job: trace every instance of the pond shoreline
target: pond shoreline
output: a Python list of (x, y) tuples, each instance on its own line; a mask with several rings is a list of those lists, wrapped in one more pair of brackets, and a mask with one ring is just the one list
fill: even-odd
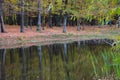
[[(108, 42), (113, 43), (114, 41), (113, 39), (105, 38), (99, 37), (101, 36), (93, 37), (94, 36), (88, 37), (82, 37), (81, 39), (81, 35), (76, 35), (78, 36), (74, 35), (70, 36), (64, 35), (59, 35), (59, 38), (57, 38), (53, 36), (41, 36), (37, 37), (39, 36), (35, 37), (27, 38), (28, 39), (24, 38), (19, 38), (21, 37), (16, 38), (12, 38), (4, 39), (0, 41), (0, 49), (7, 48), (5, 49), (9, 48), (13, 48), (26, 47), (40, 45), (44, 45), (55, 44), (64, 43), (68, 43), (75, 42), (75, 41), (79, 43), (80, 44), (108, 44), (105, 42)], [(58, 36), (57, 34), (56, 36)]]
[(99, 28), (96, 26), (87, 26), (86, 25), (85, 30), (76, 31), (76, 28), (74, 27), (67, 27), (67, 33), (62, 33), (62, 31), (63, 27), (55, 27), (51, 29), (52, 28), (45, 27), (45, 30), (43, 30), (40, 32), (36, 32), (35, 26), (33, 29), (25, 29), (27, 30), (23, 33), (20, 33), (19, 31), (19, 27), (15, 25), (16, 26), (12, 26), (6, 25), (6, 28), (8, 33), (0, 33), (0, 49), (5, 48), (15, 48), (23, 46), (25, 47), (29, 46), (40, 45), (44, 45), (58, 43), (66, 43), (76, 41), (88, 41), (92, 40), (93, 42), (98, 40), (98, 41), (102, 43), (105, 42), (103, 43), (107, 42), (105, 40), (107, 39), (112, 41), (112, 43), (114, 39), (120, 35), (120, 29), (119, 29), (115, 27), (107, 27), (109, 26), (105, 27)]

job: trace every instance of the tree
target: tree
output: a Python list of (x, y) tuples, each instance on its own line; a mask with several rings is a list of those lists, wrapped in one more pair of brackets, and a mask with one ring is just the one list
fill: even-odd
[(57, 15), (56, 18), (56, 22), (57, 26), (62, 26), (62, 0), (56, 0), (54, 3), (53, 12), (54, 10), (53, 14)]
[(20, 32), (24, 32), (24, 2), (25, 1), (21, 0), (21, 23)]
[(89, 11), (91, 15), (89, 19), (90, 20), (93, 18), (97, 20), (98, 20), (99, 24), (102, 25), (107, 24), (105, 23), (111, 20), (114, 20), (114, 16), (119, 13), (118, 12), (118, 10), (117, 12), (119, 5), (118, 7), (119, 3), (118, 5), (119, 1), (120, 0), (103, 0), (105, 1), (97, 0), (92, 0), (91, 2), (92, 6), (89, 7)]
[(37, 31), (40, 31), (41, 29), (41, 12), (40, 14), (41, 10), (41, 6), (40, 8), (41, 1), (39, 0), (38, 0), (38, 22)]
[(66, 33), (66, 31), (67, 19), (68, 14), (66, 10), (67, 8), (66, 7), (68, 3), (68, 0), (63, 0), (63, 6), (65, 11), (64, 14), (64, 22), (63, 29), (63, 33)]
[(53, 6), (51, 2), (49, 2), (48, 12), (48, 16), (49, 22), (48, 20), (49, 26), (51, 29), (53, 25), (52, 22), (52, 8)]
[[(20, 9), (21, 9), (21, 17), (25, 14), (32, 20), (33, 16), (34, 17), (38, 18), (37, 27), (37, 31), (40, 31), (41, 26), (41, 22), (45, 23), (43, 22), (46, 22), (41, 19), (49, 18), (49, 26), (52, 27), (52, 15), (54, 15), (54, 14), (58, 16), (56, 20), (57, 24), (60, 25), (61, 25), (62, 19), (63, 18), (64, 25), (63, 32), (67, 32), (66, 29), (67, 21), (71, 18), (68, 18), (72, 16), (75, 20), (76, 21), (77, 19), (77, 29), (79, 32), (80, 28), (80, 24), (86, 20), (87, 21), (92, 22), (93, 19), (97, 21), (96, 22), (100, 24), (104, 24), (110, 20), (113, 20), (115, 15), (120, 15), (120, 0), (8, 0), (4, 0), (4, 3), (7, 4), (3, 6), (4, 10), (5, 22), (9, 20), (7, 17), (8, 16), (12, 17), (12, 19), (15, 19), (11, 21), (13, 22), (17, 20), (15, 17), (17, 13), (18, 17), (20, 13)], [(21, 32), (24, 32), (24, 16), (21, 20)], [(21, 5), (21, 6), (18, 7), (18, 1), (20, 1)], [(9, 13), (9, 9), (12, 14), (10, 15), (8, 15)], [(28, 19), (28, 17), (26, 21), (26, 22), (30, 22), (31, 21), (27, 21)], [(25, 6), (27, 4), (30, 6)], [(28, 12), (25, 13), (24, 10)], [(36, 15), (38, 12), (38, 16)], [(44, 16), (44, 18), (40, 18)], [(21, 7), (23, 7), (22, 8), (18, 8)], [(24, 3), (22, 2), (24, 1)], [(2, 4), (1, 2), (0, 4)], [(9, 7), (10, 5), (10, 9)], [(48, 9), (48, 13), (47, 11)], [(45, 10), (45, 14), (44, 12)], [(14, 13), (16, 14), (13, 14)]]
[(0, 20), (1, 32), (4, 33), (6, 32), (5, 29), (4, 23), (3, 16), (2, 4), (2, 0), (0, 0)]
[(81, 15), (80, 10), (82, 9), (80, 9), (82, 5), (80, 4), (81, 2), (82, 1), (72, 0), (71, 4), (71, 8), (72, 18), (75, 19), (76, 17), (77, 21), (77, 31), (80, 31), (80, 24), (81, 20), (80, 22)]
[(28, 10), (29, 4), (29, 0), (26, 0), (26, 4), (27, 2), (26, 7), (26, 28), (28, 28), (28, 19), (29, 21), (28, 14)]
[(118, 23), (118, 28), (120, 28), (120, 18), (119, 16)]

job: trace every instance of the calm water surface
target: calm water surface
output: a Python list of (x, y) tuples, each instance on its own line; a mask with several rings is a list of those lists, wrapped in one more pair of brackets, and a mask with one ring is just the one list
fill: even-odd
[(105, 51), (110, 49), (110, 47), (105, 45), (94, 45), (96, 44), (90, 45), (84, 45), (77, 42), (72, 43), (54, 44), (42, 46), (38, 45), (39, 46), (24, 47), (13, 49), (0, 49), (0, 80), (93, 80), (93, 78), (95, 75), (94, 71), (94, 67), (92, 63), (92, 60), (91, 55), (99, 59), (99, 63), (98, 67), (101, 67), (103, 63), (103, 58), (101, 53)]

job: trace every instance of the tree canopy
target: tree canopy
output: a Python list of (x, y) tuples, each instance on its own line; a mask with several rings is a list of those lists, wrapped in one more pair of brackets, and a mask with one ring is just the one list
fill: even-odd
[[(16, 25), (16, 16), (21, 14), (21, 10), (24, 6), (24, 16), (33, 17), (38, 17), (38, 14), (40, 13), (42, 16), (52, 18), (50, 16), (53, 14), (60, 15), (64, 16), (67, 12), (67, 17), (68, 15), (71, 19), (76, 20), (77, 18), (77, 22), (78, 24), (80, 23), (82, 19), (84, 19), (91, 22), (94, 18), (100, 24), (104, 24), (105, 20), (107, 24), (108, 21), (116, 19), (115, 18), (116, 15), (118, 19), (119, 15), (120, 17), (120, 0), (40, 0), (40, 12), (39, 13), (38, 7), (38, 0), (4, 0), (2, 5), (4, 16), (4, 20), (5, 22), (8, 21), (8, 17), (12, 16), (12, 19)], [(22, 3), (20, 2), (23, 1)], [(51, 20), (53, 19), (49, 19)]]

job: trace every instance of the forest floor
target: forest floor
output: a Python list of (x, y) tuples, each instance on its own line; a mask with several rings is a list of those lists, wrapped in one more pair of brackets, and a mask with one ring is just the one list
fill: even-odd
[(116, 26), (108, 27), (110, 26), (105, 26), (100, 28), (97, 26), (85, 26), (85, 29), (83, 30), (77, 31), (75, 26), (68, 26), (67, 29), (67, 33), (63, 33), (63, 27), (52, 27), (54, 28), (45, 27), (45, 29), (40, 31), (41, 32), (37, 32), (36, 30), (36, 26), (33, 26), (31, 30), (31, 28), (25, 28), (24, 33), (20, 33), (20, 27), (15, 25), (5, 25), (5, 26), (7, 33), (0, 33), (0, 48), (11, 48), (23, 46), (24, 46), (41, 45), (54, 43), (58, 43), (74, 41), (84, 40), (97, 39), (114, 39), (119, 38), (120, 34), (120, 28), (119, 30)]

